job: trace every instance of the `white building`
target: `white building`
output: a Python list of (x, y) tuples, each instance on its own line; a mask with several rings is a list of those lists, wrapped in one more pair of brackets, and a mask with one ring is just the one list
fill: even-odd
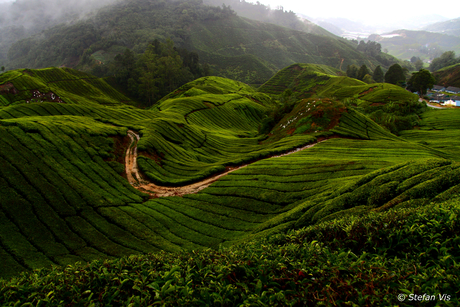
[(460, 97), (458, 96), (453, 96), (448, 99), (450, 100), (448, 100), (444, 103), (445, 105), (460, 106)]

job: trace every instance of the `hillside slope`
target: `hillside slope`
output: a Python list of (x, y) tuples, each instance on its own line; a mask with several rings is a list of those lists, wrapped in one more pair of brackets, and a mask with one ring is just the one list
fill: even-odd
[(446, 86), (460, 87), (460, 64), (457, 64), (452, 66), (446, 67), (433, 73), (433, 75), (436, 79), (437, 80), (437, 84), (441, 85)]
[(426, 31), (435, 32), (450, 35), (460, 37), (460, 18), (455, 18), (457, 19), (452, 19), (447, 21), (435, 23), (430, 25), (426, 27), (425, 28)]
[[(355, 108), (334, 100), (338, 113), (321, 112), (332, 98), (323, 98), (323, 104), (299, 100), (296, 120), (282, 118), (301, 127), (313, 117), (319, 121), (335, 120), (325, 130), (316, 132), (303, 128), (296, 133), (274, 138), (259, 133), (259, 127), (269, 112), (279, 104), (278, 96), (259, 92), (240, 82), (216, 77), (200, 78), (176, 90), (148, 111), (124, 106), (111, 106), (92, 103), (64, 103), (70, 99), (81, 99), (62, 89), (62, 102), (17, 100), (16, 104), (0, 107), (0, 233), (1, 277), (15, 276), (21, 271), (100, 259), (110, 259), (135, 254), (160, 251), (175, 252), (228, 246), (238, 242), (333, 218), (340, 214), (361, 215), (372, 209), (385, 210), (397, 204), (424, 204), (448, 199), (458, 191), (458, 157), (454, 154), (456, 143), (433, 146), (422, 144), (416, 139), (396, 137)], [(137, 161), (143, 180), (162, 186), (178, 186), (202, 180), (231, 168), (246, 165), (221, 178), (197, 193), (174, 197), (165, 197), (139, 190), (139, 186), (129, 183), (125, 155), (131, 149), (139, 154)], [(29, 70), (28, 76), (38, 85), (54, 69)], [(452, 109), (450, 113), (437, 112), (437, 122), (446, 123), (458, 114)], [(14, 76), (23, 77), (22, 71), (10, 72), (11, 80), (3, 79), (1, 85), (14, 82)], [(133, 131), (140, 137), (135, 149), (132, 144), (128, 131)], [(438, 136), (455, 135), (456, 131), (448, 129), (437, 131)], [(356, 201), (363, 190), (369, 199)], [(73, 70), (66, 69), (56, 72), (76, 74)], [(14, 94), (8, 93), (8, 101), (14, 101)], [(321, 71), (334, 71), (323, 66)]]
[(17, 42), (9, 50), (7, 68), (40, 68), (52, 66), (84, 67), (88, 69), (110, 62), (118, 54), (129, 48), (137, 54), (144, 52), (149, 42), (158, 39), (162, 41), (170, 37), (177, 47), (195, 51), (199, 54), (202, 63), (209, 63), (217, 74), (249, 83), (262, 83), (269, 79), (277, 70), (296, 62), (309, 62), (329, 65), (339, 69), (345, 69), (349, 64), (366, 65), (371, 68), (380, 64), (388, 66), (357, 51), (356, 47), (341, 39), (297, 31), (280, 26), (251, 20), (237, 16), (229, 7), (210, 7), (196, 1), (162, 1), (126, 0), (102, 9), (92, 17), (71, 25), (64, 24), (48, 29), (42, 33)]
[(91, 105), (95, 104), (110, 105), (116, 105), (133, 104), (131, 100), (115, 90), (103, 80), (82, 72), (76, 70), (63, 68), (49, 68), (40, 70), (30, 70), (26, 69), (6, 72), (0, 76), (0, 105), (6, 106), (25, 103), (44, 102), (53, 102), (71, 104), (80, 104)]
[(389, 54), (403, 60), (409, 60), (414, 56), (419, 57), (424, 60), (429, 60), (440, 55), (444, 51), (455, 51), (457, 54), (460, 53), (460, 38), (442, 33), (436, 33), (424, 31), (397, 30), (390, 33), (386, 33), (389, 37), (374, 35), (369, 36), (368, 40), (376, 41), (381, 44), (383, 49), (387, 49)]

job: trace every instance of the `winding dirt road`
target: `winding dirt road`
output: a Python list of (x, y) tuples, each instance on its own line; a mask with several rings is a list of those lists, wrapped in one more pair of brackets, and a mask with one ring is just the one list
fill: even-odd
[[(226, 171), (195, 183), (188, 185), (177, 187), (168, 187), (156, 185), (144, 179), (139, 170), (137, 162), (138, 153), (137, 152), (137, 143), (140, 139), (140, 136), (129, 129), (128, 135), (131, 140), (131, 142), (126, 152), (125, 159), (126, 176), (130, 184), (135, 188), (142, 192), (147, 193), (155, 197), (180, 196), (196, 193), (201, 190), (202, 190), (220, 178), (232, 172), (245, 167), (251, 163), (245, 164), (238, 167), (227, 167)], [(314, 146), (320, 142), (304, 146), (280, 155), (266, 157), (268, 158), (279, 157), (288, 155)]]

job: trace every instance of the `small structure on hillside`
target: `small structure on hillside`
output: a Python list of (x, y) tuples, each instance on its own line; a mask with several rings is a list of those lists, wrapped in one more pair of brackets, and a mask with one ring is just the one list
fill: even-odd
[(460, 106), (460, 96), (451, 96), (445, 103), (445, 105)]
[(437, 92), (441, 92), (445, 90), (446, 88), (444, 86), (438, 85), (434, 85), (432, 89), (432, 91)]
[(430, 97), (430, 101), (433, 102), (442, 104), (449, 100), (449, 96), (444, 94), (435, 94)]
[(446, 88), (445, 91), (446, 92), (453, 94), (460, 94), (460, 88), (456, 87), (454, 87), (450, 86)]

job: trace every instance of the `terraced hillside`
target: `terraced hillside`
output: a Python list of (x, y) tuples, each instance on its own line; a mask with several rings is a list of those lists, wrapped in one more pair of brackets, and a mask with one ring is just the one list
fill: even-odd
[[(214, 249), (288, 230), (332, 220), (340, 216), (362, 216), (371, 211), (385, 211), (391, 208), (417, 207), (458, 197), (460, 170), (456, 150), (458, 143), (447, 141), (456, 135), (457, 110), (430, 111), (422, 114), (419, 130), (404, 131), (397, 137), (362, 113), (366, 101), (385, 103), (385, 96), (397, 89), (380, 84), (364, 85), (358, 81), (329, 75), (331, 68), (314, 71), (310, 66), (310, 73), (323, 78), (326, 83), (316, 86), (323, 94), (334, 93), (334, 97), (314, 96), (298, 99), (292, 112), (286, 114), (268, 134), (258, 133), (262, 123), (280, 104), (285, 90), (271, 93), (264, 87), (257, 91), (240, 82), (216, 77), (201, 78), (176, 90), (149, 110), (140, 110), (120, 104), (104, 105), (100, 101), (114, 101), (117, 96), (96, 80), (90, 82), (94, 92), (102, 93), (96, 104), (90, 96), (80, 100), (75, 92), (50, 87), (63, 101), (27, 101), (27, 95), (36, 89), (32, 86), (2, 94), (6, 106), (0, 107), (0, 235), (0, 277), (15, 276), (21, 271), (100, 259), (110, 259), (149, 252)], [(1, 87), (11, 83), (17, 89), (21, 78), (31, 79), (30, 84), (55, 86), (54, 76), (77, 73), (67, 68), (11, 72), (18, 79), (2, 79)], [(193, 184), (243, 165), (195, 193), (168, 197), (144, 187), (145, 183), (171, 188)], [(307, 84), (309, 79), (298, 75), (288, 81), (294, 90), (297, 82)], [(140, 173), (135, 173), (134, 162), (127, 163), (135, 152)], [(77, 89), (89, 83), (83, 79), (73, 81)], [(436, 135), (436, 141), (425, 141), (431, 134)], [(348, 100), (356, 98), (357, 108)], [(379, 88), (387, 94), (378, 97)]]
[(31, 70), (25, 69), (6, 72), (0, 75), (0, 106), (7, 106), (26, 103), (54, 102), (59, 103), (87, 105), (92, 105), (96, 103), (104, 105), (120, 105), (123, 103), (130, 103), (129, 99), (115, 90), (104, 81), (91, 75), (75, 70), (63, 68), (63, 69), (50, 68), (39, 70)]
[[(270, 95), (281, 95), (286, 110), (294, 110), (294, 114), (289, 114), (289, 118), (295, 118), (300, 106), (297, 102), (303, 99), (302, 104), (326, 100), (330, 110), (331, 106), (331, 99), (345, 105), (357, 107), (361, 112), (367, 115), (378, 124), (397, 134), (402, 130), (410, 129), (419, 123), (419, 114), (425, 110), (426, 106), (418, 102), (415, 95), (398, 86), (384, 83), (367, 84), (356, 79), (344, 77), (341, 72), (324, 65), (306, 64), (294, 64), (282, 70), (260, 87), (259, 91)], [(289, 126), (293, 128), (290, 124), (281, 121), (280, 124), (284, 127)], [(336, 110), (341, 107), (337, 105), (331, 108)], [(327, 110), (321, 110), (321, 114)], [(327, 122), (319, 125), (327, 124)]]

